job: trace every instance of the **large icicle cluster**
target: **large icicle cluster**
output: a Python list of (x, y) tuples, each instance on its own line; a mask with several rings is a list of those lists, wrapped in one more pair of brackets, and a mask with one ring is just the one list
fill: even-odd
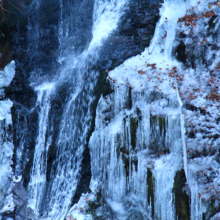
[(4, 87), (8, 87), (13, 78), (15, 73), (15, 62), (11, 60), (11, 63), (6, 66), (4, 70), (0, 71), (0, 128), (0, 220), (4, 214), (5, 215), (9, 214), (14, 211), (14, 204), (12, 195), (13, 179), (13, 174), (11, 166), (12, 165), (13, 145), (12, 131), (11, 108), (13, 104), (9, 99), (5, 99)]
[[(166, 216), (166, 219), (171, 219), (173, 206), (171, 202), (173, 183), (176, 171), (181, 165), (182, 161), (181, 136), (179, 110), (178, 103), (176, 99), (176, 93), (173, 93), (173, 97), (154, 91), (150, 93), (146, 91), (139, 92), (129, 89), (126, 84), (118, 88), (115, 88), (115, 93), (101, 99), (97, 110), (96, 129), (91, 139), (90, 144), (92, 163), (92, 174), (94, 181), (97, 180), (102, 188), (102, 196), (107, 199), (108, 203), (113, 210), (117, 212), (117, 218), (122, 219), (134, 219), (133, 213), (137, 212), (145, 219), (151, 219), (151, 215), (152, 209), (150, 205), (153, 198), (148, 197), (149, 192), (147, 183), (148, 167), (153, 173), (156, 181), (155, 188), (155, 210), (158, 215), (158, 218), (163, 219), (162, 215)], [(119, 207), (115, 202), (119, 203), (121, 208), (120, 210), (115, 209), (114, 206)], [(130, 92), (131, 97), (129, 101), (129, 96), (122, 95)], [(161, 203), (162, 200), (166, 201), (170, 201), (170, 203), (165, 202)]]

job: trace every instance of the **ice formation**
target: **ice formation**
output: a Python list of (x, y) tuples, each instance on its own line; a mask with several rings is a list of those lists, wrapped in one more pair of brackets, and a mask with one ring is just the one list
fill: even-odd
[(15, 73), (15, 62), (11, 61), (4, 69), (4, 70), (0, 71), (0, 95), (2, 99), (0, 101), (0, 171), (1, 169), (0, 176), (0, 220), (3, 213), (9, 213), (13, 212), (15, 207), (14, 205), (12, 193), (13, 181), (13, 172), (11, 167), (12, 163), (13, 148), (14, 150), (12, 135), (12, 129), (11, 108), (14, 104), (8, 99), (4, 99), (4, 87), (8, 87), (13, 78)]
[[(152, 211), (155, 219), (167, 220), (176, 219), (174, 187), (174, 182), (177, 172), (184, 168), (186, 180), (185, 190), (191, 196), (191, 204), (190, 219), (201, 220), (212, 199), (216, 199), (216, 208), (220, 202), (218, 194), (220, 189), (219, 174), (218, 150), (219, 144), (219, 125), (215, 123), (219, 116), (219, 81), (217, 73), (220, 59), (218, 49), (205, 50), (203, 45), (210, 43), (219, 45), (219, 3), (215, 1), (179, 0), (165, 0), (160, 11), (160, 17), (151, 45), (140, 55), (129, 59), (109, 73), (108, 79), (114, 91), (113, 93), (101, 98), (98, 105), (95, 131), (90, 140), (90, 146), (92, 163), (92, 182), (98, 182), (103, 201), (103, 212), (105, 212), (104, 206), (108, 205), (115, 219), (133, 219), (140, 215), (143, 219), (152, 219)], [(176, 60), (174, 52), (179, 42), (180, 34), (184, 35), (183, 39), (188, 51), (192, 42), (198, 44), (197, 55), (194, 68), (185, 66)], [(150, 173), (153, 173), (154, 198), (149, 198), (150, 186), (147, 178)], [(212, 155), (198, 157), (194, 155), (208, 148), (213, 149)], [(204, 65), (198, 53), (206, 53), (205, 56), (209, 63)], [(211, 18), (215, 26), (210, 34), (209, 24)], [(103, 215), (100, 210), (96, 216)], [(190, 131), (195, 137), (189, 136)], [(208, 114), (202, 114), (202, 110)], [(209, 37), (203, 39), (204, 35)], [(188, 107), (193, 106), (194, 110)], [(118, 204), (116, 209), (114, 204)]]

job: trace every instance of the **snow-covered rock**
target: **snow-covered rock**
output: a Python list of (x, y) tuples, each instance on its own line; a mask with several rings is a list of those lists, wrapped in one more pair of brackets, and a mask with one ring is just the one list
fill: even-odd
[[(13, 142), (13, 137), (11, 113), (11, 108), (13, 104), (9, 99), (4, 99), (0, 101), (0, 218), (1, 214), (8, 215), (13, 212), (15, 207), (14, 205), (12, 193), (13, 181), (13, 172), (11, 167), (12, 163), (13, 147), (14, 149)], [(15, 73), (15, 62), (13, 61), (7, 65), (3, 71), (0, 71), (0, 89), (9, 85), (13, 78)]]

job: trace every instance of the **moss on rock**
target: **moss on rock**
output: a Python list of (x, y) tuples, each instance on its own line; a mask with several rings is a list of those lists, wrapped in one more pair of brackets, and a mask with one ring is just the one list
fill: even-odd
[(189, 197), (185, 191), (184, 190), (185, 185), (186, 183), (186, 179), (184, 170), (182, 169), (181, 171), (177, 171), (174, 181), (173, 193), (174, 193), (175, 204), (176, 216), (178, 220), (190, 220), (190, 210)]
[(130, 128), (131, 140), (131, 144), (134, 151), (136, 147), (136, 135), (138, 124), (138, 119), (133, 117), (131, 117), (130, 120)]
[(154, 183), (154, 178), (152, 173), (150, 169), (148, 167), (147, 172), (147, 177), (148, 193), (148, 204), (151, 204), (152, 214), (152, 218), (154, 218), (154, 188), (155, 190)]

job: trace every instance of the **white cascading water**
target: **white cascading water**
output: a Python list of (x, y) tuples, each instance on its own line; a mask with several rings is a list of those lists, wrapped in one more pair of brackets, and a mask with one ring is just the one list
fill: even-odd
[(47, 83), (49, 84), (44, 84), (37, 87), (36, 90), (38, 94), (37, 105), (38, 105), (40, 109), (39, 126), (38, 136), (36, 141), (35, 152), (34, 156), (33, 165), (29, 187), (30, 198), (29, 199), (30, 207), (34, 209), (38, 210), (43, 198), (42, 198), (46, 180), (47, 164), (47, 156), (48, 148), (50, 144), (50, 139), (49, 137), (46, 141), (46, 132), (48, 124), (48, 116), (50, 108), (50, 95), (54, 88), (54, 84), (52, 82), (51, 84)]
[[(66, 106), (62, 117), (57, 145), (56, 159), (54, 163), (56, 166), (52, 183), (47, 189), (47, 209), (42, 212), (47, 219), (58, 220), (64, 219), (69, 208), (79, 180), (79, 173), (88, 130), (90, 125), (91, 117), (91, 110), (90, 106), (94, 99), (93, 95), (94, 87), (96, 83), (98, 72), (88, 70), (90, 63), (96, 62), (99, 49), (102, 45), (103, 41), (107, 38), (116, 27), (127, 1), (116, 0), (110, 1), (106, 0), (96, 0), (93, 15), (93, 36), (88, 48), (79, 55), (70, 54), (66, 57), (61, 57), (66, 53), (62, 53), (65, 49), (60, 44), (60, 56), (59, 61), (64, 63), (59, 79), (53, 83), (45, 83), (37, 87), (38, 97), (37, 104), (40, 108), (39, 121), (39, 132), (36, 143), (30, 182), (28, 187), (29, 193), (29, 206), (34, 209), (37, 215), (42, 211), (42, 204), (44, 203), (42, 195), (45, 189), (46, 177), (46, 163), (49, 143), (45, 143), (45, 138), (48, 120), (48, 116), (50, 109), (50, 96), (56, 92), (56, 87), (62, 84), (67, 78), (71, 80), (74, 88), (71, 96)], [(62, 27), (64, 24), (61, 19), (59, 31), (61, 42), (63, 37), (67, 36)], [(62, 0), (60, 3), (62, 8)], [(62, 9), (61, 16), (62, 18)]]

